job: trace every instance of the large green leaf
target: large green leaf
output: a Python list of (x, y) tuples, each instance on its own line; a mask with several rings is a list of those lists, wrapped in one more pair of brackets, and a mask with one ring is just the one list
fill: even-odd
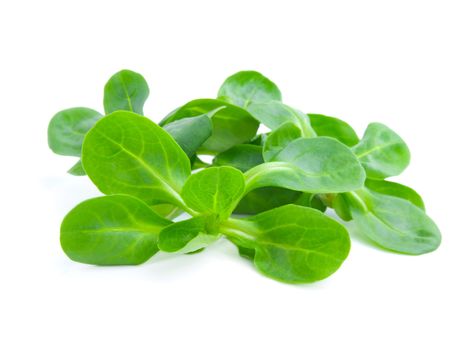
[(240, 170), (244, 172), (264, 162), (262, 152), (262, 147), (260, 146), (248, 144), (244, 144), (235, 146), (228, 150), (218, 154), (213, 160), (213, 165), (218, 166), (231, 166)]
[(272, 130), (279, 128), (283, 123), (290, 122), (296, 125), (301, 131), (303, 137), (312, 137), (317, 135), (311, 126), (308, 116), (300, 111), (286, 105), (278, 101), (272, 101), (268, 102), (251, 104), (248, 108), (248, 110), (254, 118)]
[(238, 203), (244, 193), (245, 185), (244, 176), (241, 171), (231, 167), (223, 166), (221, 167), (214, 167), (205, 169), (190, 176), (183, 187), (181, 195), (187, 205), (192, 209), (204, 215), (213, 217), (216, 220), (224, 220), (228, 218)]
[(158, 251), (157, 241), (160, 230), (171, 222), (157, 215), (143, 202), (135, 198), (124, 195), (114, 195), (86, 200), (77, 206), (68, 213), (62, 222), (60, 239), (62, 248), (70, 259), (83, 263), (101, 265), (130, 265), (143, 263)]
[(240, 247), (242, 254), (254, 259), (254, 264), (261, 272), (267, 276), (280, 281), (290, 283), (307, 283), (323, 279), (334, 273), (341, 265), (348, 255), (350, 247), (350, 241), (346, 229), (340, 224), (317, 210), (294, 205), (287, 205), (257, 215), (246, 219), (231, 219), (221, 226), (221, 231), (230, 239)]
[(211, 120), (208, 115), (205, 114), (197, 117), (188, 118), (177, 120), (164, 126), (164, 130), (168, 132), (182, 148), (189, 158), (193, 157), (202, 144), (212, 135), (212, 125)]
[(102, 116), (99, 112), (88, 108), (80, 107), (63, 110), (57, 113), (51, 120), (48, 127), (48, 143), (51, 150), (55, 153), (62, 155), (80, 157), (83, 140), (86, 134)]
[(121, 70), (110, 78), (106, 84), (104, 90), (104, 108), (107, 115), (115, 111), (122, 110), (134, 112), (143, 115), (143, 106), (149, 94), (149, 87), (143, 76), (135, 72), (128, 70)]
[(348, 147), (336, 140), (326, 137), (308, 138), (301, 138), (290, 143), (270, 162), (261, 164), (249, 170), (245, 173), (248, 192), (253, 189), (267, 186), (282, 187), (294, 190), (315, 193), (335, 193), (352, 191), (362, 187), (365, 179), (365, 173), (358, 160)]
[(217, 111), (211, 117), (213, 127), (212, 134), (201, 147), (200, 151), (208, 153), (215, 153), (224, 151), (235, 145), (249, 141), (254, 137), (258, 128), (258, 122), (252, 117), (248, 111), (223, 101), (214, 99), (198, 99), (190, 102), (172, 112), (161, 121), (160, 125), (165, 126), (177, 120), (199, 116), (213, 111)]
[(346, 145), (350, 147), (355, 145), (359, 142), (359, 138), (351, 126), (347, 123), (337, 118), (332, 117), (318, 114), (308, 114), (310, 121), (312, 127), (318, 136), (326, 136), (334, 138), (340, 141)]
[(352, 217), (356, 224), (357, 229), (379, 245), (387, 249), (403, 253), (416, 255), (430, 252), (436, 249), (439, 245), (441, 241), (441, 234), (435, 223), (429, 218), (423, 210), (416, 206), (410, 201), (392, 196), (384, 195), (367, 189), (363, 189), (355, 192), (344, 194), (343, 196), (350, 209)]
[(362, 139), (353, 149), (366, 171), (367, 177), (373, 179), (384, 179), (391, 176), (399, 175), (408, 165), (410, 161), (410, 153), (408, 148), (404, 141), (393, 131), (385, 125), (378, 123), (371, 123), (367, 128)]
[(208, 233), (206, 227), (208, 225), (206, 217), (195, 217), (184, 221), (177, 222), (165, 227), (160, 234), (158, 246), (161, 250), (167, 252), (192, 253), (197, 251), (206, 247), (215, 241), (221, 236), (218, 232)]
[(253, 71), (241, 71), (227, 78), (220, 88), (218, 93), (218, 97), (231, 103), (244, 108), (248, 107), (252, 103), (260, 103), (274, 100), (281, 101), (281, 93), (276, 85), (271, 81), (260, 73)]
[(127, 111), (117, 111), (100, 120), (88, 133), (83, 144), (82, 161), (87, 174), (97, 187), (105, 194), (128, 194), (140, 198), (149, 204), (170, 203), (184, 206), (179, 194), (183, 185), (191, 172), (189, 159), (180, 147), (169, 134), (156, 124), (146, 118)]
[(301, 137), (301, 129), (294, 124), (290, 122), (286, 122), (276, 129), (269, 134), (264, 144), (263, 149), (263, 157), (265, 161), (269, 161), (274, 158), (291, 142), (296, 139)]

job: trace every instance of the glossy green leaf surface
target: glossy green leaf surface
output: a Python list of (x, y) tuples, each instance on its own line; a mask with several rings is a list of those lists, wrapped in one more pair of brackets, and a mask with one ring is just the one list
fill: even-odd
[(247, 186), (247, 192), (256, 188), (270, 186), (287, 188), (292, 190), (316, 193), (333, 193), (346, 192), (361, 188), (365, 179), (365, 173), (358, 160), (348, 147), (336, 140), (325, 137), (318, 137), (309, 139), (301, 138), (290, 143), (270, 162), (258, 165), (245, 173)]
[(270, 278), (289, 283), (307, 283), (323, 279), (334, 273), (341, 265), (348, 255), (350, 247), (350, 240), (346, 229), (340, 224), (317, 210), (294, 205), (287, 205), (257, 215), (246, 219), (234, 220), (232, 219), (222, 227), (223, 232), (239, 244), (246, 255), (251, 257), (251, 250), (254, 249), (254, 263), (258, 270)]
[(124, 195), (113, 195), (115, 196), (100, 197), (87, 200), (78, 205), (68, 213), (62, 222), (60, 240), (62, 248), (70, 259), (83, 263), (99, 265), (131, 265), (143, 263), (155, 254), (158, 250), (157, 242), (160, 230), (171, 222), (157, 215), (143, 202), (135, 198)]
[(146, 100), (149, 95), (149, 88), (146, 81), (143, 76), (135, 72), (128, 70), (121, 70), (112, 76), (105, 85), (104, 92), (104, 109), (107, 114), (121, 110), (134, 112), (143, 116), (143, 107)]
[(181, 195), (186, 204), (192, 209), (204, 215), (211, 216), (219, 220), (223, 220), (228, 218), (238, 203), (244, 193), (245, 187), (244, 176), (242, 172), (234, 168), (225, 166), (215, 167), (205, 169), (191, 175), (186, 182), (182, 189)]
[(68, 170), (68, 173), (75, 176), (85, 176), (86, 174), (86, 173), (82, 165), (82, 164), (81, 160), (80, 160)]
[(179, 193), (183, 185), (191, 172), (190, 163), (188, 158), (181, 148), (168, 133), (159, 126), (146, 118), (130, 112), (120, 111), (111, 114), (100, 120), (88, 133), (83, 144), (82, 160), (84, 168), (89, 177), (104, 194), (125, 194), (132, 195), (143, 200), (149, 204), (170, 203), (177, 205), (181, 204)]
[(174, 223), (166, 227), (161, 231), (159, 239), (159, 246), (160, 250), (167, 252), (193, 253), (206, 247), (218, 239), (220, 235), (215, 233), (211, 234), (206, 232), (206, 217), (195, 217), (190, 219)]
[(263, 149), (263, 157), (266, 162), (274, 158), (291, 142), (296, 139), (301, 137), (301, 129), (294, 124), (290, 122), (286, 122), (276, 129), (269, 134), (264, 144)]
[(312, 127), (318, 136), (326, 136), (334, 138), (338, 140), (346, 145), (350, 147), (356, 145), (359, 141), (359, 139), (353, 128), (347, 123), (337, 118), (323, 115), (319, 114), (308, 114), (310, 121)]
[(252, 117), (248, 111), (223, 101), (214, 99), (198, 99), (189, 102), (171, 113), (162, 120), (160, 125), (164, 126), (177, 120), (195, 117), (215, 111), (211, 118), (213, 128), (211, 137), (203, 144), (202, 151), (209, 153), (215, 153), (224, 151), (235, 145), (243, 143), (252, 139), (255, 135), (259, 125), (257, 121)]
[(243, 108), (247, 108), (251, 103), (259, 103), (273, 101), (282, 101), (281, 93), (277, 86), (271, 81), (260, 73), (253, 71), (241, 71), (227, 78), (218, 91), (218, 97)]
[(278, 101), (271, 101), (264, 103), (257, 103), (251, 104), (248, 108), (248, 110), (254, 118), (272, 130), (279, 128), (283, 124), (289, 122), (295, 124), (301, 131), (303, 137), (312, 137), (317, 135), (312, 128), (307, 115)]
[(244, 172), (264, 162), (262, 152), (262, 148), (261, 146), (245, 144), (235, 146), (228, 150), (218, 154), (213, 160), (213, 165), (218, 166), (231, 166), (240, 170)]
[(408, 148), (404, 141), (393, 131), (385, 125), (378, 123), (371, 123), (367, 128), (363, 137), (357, 145), (352, 148), (354, 152), (365, 169), (368, 178), (373, 179), (384, 179), (391, 176), (399, 175), (409, 165), (410, 159), (410, 153)]
[(81, 155), (82, 144), (86, 134), (102, 116), (99, 112), (88, 108), (80, 107), (63, 110), (57, 113), (51, 120), (48, 127), (48, 143), (51, 150), (55, 153), (62, 155), (80, 157)]
[(387, 249), (397, 252), (416, 255), (430, 252), (436, 249), (439, 245), (441, 241), (441, 235), (435, 223), (428, 217), (424, 211), (407, 200), (387, 195), (383, 195), (367, 189), (344, 195), (358, 230), (379, 245)]
[(409, 187), (398, 183), (387, 181), (371, 180), (369, 179), (365, 182), (365, 186), (369, 189), (375, 192), (382, 194), (400, 198), (408, 201), (423, 210), (425, 210), (425, 206), (422, 198), (416, 191)]
[(177, 120), (164, 126), (164, 130), (170, 134), (185, 152), (189, 158), (195, 155), (196, 151), (201, 147), (212, 134), (212, 126), (211, 119), (206, 115), (201, 115), (201, 116)]

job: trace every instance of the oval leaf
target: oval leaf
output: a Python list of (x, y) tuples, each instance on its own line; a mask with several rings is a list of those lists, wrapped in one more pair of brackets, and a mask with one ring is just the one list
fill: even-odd
[(220, 100), (212, 99), (198, 99), (192, 101), (177, 109), (171, 113), (161, 121), (160, 125), (164, 126), (177, 120), (199, 116), (214, 111), (211, 118), (213, 128), (211, 137), (207, 139), (199, 151), (209, 153), (215, 153), (224, 151), (235, 145), (249, 141), (255, 136), (259, 125), (257, 121), (252, 117), (248, 111)]
[(62, 222), (60, 239), (62, 248), (70, 259), (83, 263), (99, 265), (128, 265), (141, 264), (150, 258), (158, 251), (157, 242), (160, 230), (171, 222), (157, 215), (143, 202), (135, 198), (124, 195), (115, 195), (104, 197), (94, 198), (83, 202), (70, 211)]
[(355, 145), (359, 142), (359, 138), (351, 126), (347, 123), (337, 118), (327, 116), (318, 114), (308, 114), (310, 121), (312, 127), (318, 136), (326, 136), (334, 138), (338, 140), (346, 145), (350, 147)]
[(277, 86), (271, 81), (260, 73), (253, 71), (241, 71), (227, 78), (220, 88), (218, 93), (218, 97), (238, 106), (245, 108), (249, 106), (252, 103), (260, 103), (274, 100), (281, 101), (281, 93)]
[(51, 150), (55, 153), (62, 155), (81, 157), (82, 144), (86, 134), (102, 116), (99, 112), (88, 108), (80, 107), (63, 110), (57, 113), (50, 122), (48, 128), (48, 143)]
[(399, 175), (409, 165), (410, 159), (410, 153), (408, 148), (404, 141), (393, 131), (385, 125), (378, 123), (370, 123), (362, 139), (353, 149), (366, 171), (368, 178), (375, 179), (384, 179), (391, 176)]
[(356, 224), (357, 229), (379, 245), (387, 249), (402, 253), (417, 255), (427, 253), (437, 249), (441, 242), (441, 234), (435, 223), (426, 215), (424, 211), (408, 201), (400, 198), (380, 194), (366, 189), (349, 194), (345, 194), (346, 201), (349, 205), (352, 217)]
[(245, 187), (244, 176), (241, 171), (231, 167), (212, 167), (193, 174), (189, 177), (182, 189), (182, 197), (187, 205), (192, 209), (202, 214), (212, 216), (221, 220), (227, 219), (243, 195)]
[(410, 201), (413, 204), (423, 210), (425, 210), (425, 206), (422, 198), (416, 191), (409, 187), (398, 183), (387, 181), (382, 181), (366, 179), (365, 186), (369, 189), (375, 192), (382, 194), (391, 196), (396, 197)]
[(270, 162), (258, 165), (245, 173), (247, 185), (247, 192), (256, 188), (269, 186), (284, 187), (292, 190), (316, 193), (333, 193), (346, 192), (361, 188), (365, 179), (365, 172), (357, 159), (350, 149), (338, 141), (327, 137), (318, 137), (309, 139), (301, 138), (292, 142)]
[(251, 250), (254, 249), (254, 264), (261, 272), (267, 276), (280, 281), (290, 283), (308, 283), (323, 279), (334, 273), (341, 265), (348, 255), (350, 248), (350, 241), (346, 229), (340, 224), (317, 210), (294, 205), (287, 205), (257, 215), (247, 219), (231, 220), (222, 227), (222, 232), (233, 239), (242, 249), (246, 256), (252, 257)]
[(240, 201), (234, 211), (237, 214), (256, 214), (279, 207), (283, 205), (294, 203), (300, 198), (301, 192), (290, 190), (285, 188), (275, 187), (265, 187), (263, 188), (258, 188), (246, 194)]
[(105, 194), (128, 194), (139, 198), (150, 204), (167, 203), (178, 205), (182, 203), (179, 193), (191, 171), (189, 159), (180, 147), (166, 131), (148, 119), (133, 113), (119, 110), (100, 120), (88, 133), (83, 144), (82, 162), (87, 174), (97, 187)]
[(143, 106), (149, 94), (149, 88), (147, 83), (143, 76), (135, 72), (128, 70), (121, 70), (110, 78), (106, 84), (104, 90), (104, 108), (107, 115), (115, 111), (122, 110), (134, 112), (143, 115)]

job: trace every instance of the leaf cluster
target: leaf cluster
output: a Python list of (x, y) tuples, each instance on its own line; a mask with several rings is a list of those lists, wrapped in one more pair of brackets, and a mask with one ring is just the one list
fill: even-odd
[[(436, 250), (442, 237), (435, 223), (426, 215), (423, 200), (413, 189), (386, 179), (400, 174), (409, 164), (410, 154), (407, 145), (393, 130), (380, 123), (370, 123), (361, 140), (350, 125), (340, 119), (318, 114), (306, 114), (283, 103), (281, 92), (273, 82), (258, 72), (242, 71), (227, 78), (220, 88), (216, 98), (195, 99), (174, 110), (157, 124), (144, 115), (143, 106), (149, 95), (148, 84), (140, 74), (124, 69), (112, 76), (104, 87), (104, 113), (81, 107), (63, 110), (53, 117), (48, 128), (49, 146), (56, 154), (79, 157), (78, 162), (68, 171), (74, 175), (87, 175), (104, 196), (83, 201), (67, 214), (61, 225), (60, 245), (71, 260), (98, 265), (130, 265), (143, 263), (159, 251), (174, 253), (196, 253), (223, 237), (236, 245), (240, 255), (250, 260), (262, 274), (285, 283), (308, 283), (327, 278), (341, 266), (350, 251), (350, 239), (346, 227), (324, 212), (331, 208), (345, 221), (353, 220), (357, 229), (381, 248), (407, 254), (421, 254)], [(260, 123), (271, 130), (265, 134), (257, 134)], [(188, 219), (174, 221), (181, 213), (188, 213)], [(212, 155), (212, 161), (206, 162), (199, 158), (204, 155)]]

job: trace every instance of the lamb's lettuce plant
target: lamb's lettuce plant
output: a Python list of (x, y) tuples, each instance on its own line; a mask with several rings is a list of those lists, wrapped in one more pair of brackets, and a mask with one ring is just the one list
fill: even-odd
[[(222, 85), (216, 98), (195, 99), (169, 113), (158, 125), (143, 115), (144, 104), (149, 94), (148, 84), (140, 74), (125, 69), (111, 77), (104, 89), (104, 115), (92, 109), (80, 107), (61, 111), (52, 118), (48, 128), (49, 147), (57, 154), (80, 157), (69, 173), (87, 176), (105, 196), (84, 201), (69, 212), (62, 222), (60, 239), (63, 250), (74, 261), (99, 265), (131, 265), (144, 263), (160, 250), (169, 253), (196, 253), (223, 237), (237, 246), (240, 255), (250, 260), (261, 273), (276, 280), (289, 283), (307, 283), (323, 279), (334, 273), (347, 257), (350, 249), (349, 235), (344, 225), (324, 213), (330, 207), (345, 221), (353, 220), (357, 229), (380, 247), (405, 254), (422, 254), (435, 250), (440, 244), (441, 235), (436, 225), (427, 215), (421, 196), (411, 188), (385, 179), (399, 174), (407, 167), (410, 157), (408, 147), (396, 133), (383, 124), (371, 123), (361, 140), (347, 123), (336, 118), (317, 114), (306, 114), (282, 102), (282, 95), (276, 84), (256, 71), (244, 71), (230, 76)], [(271, 132), (256, 135), (260, 123), (269, 128)], [(205, 155), (213, 156), (212, 161), (200, 160)]]

